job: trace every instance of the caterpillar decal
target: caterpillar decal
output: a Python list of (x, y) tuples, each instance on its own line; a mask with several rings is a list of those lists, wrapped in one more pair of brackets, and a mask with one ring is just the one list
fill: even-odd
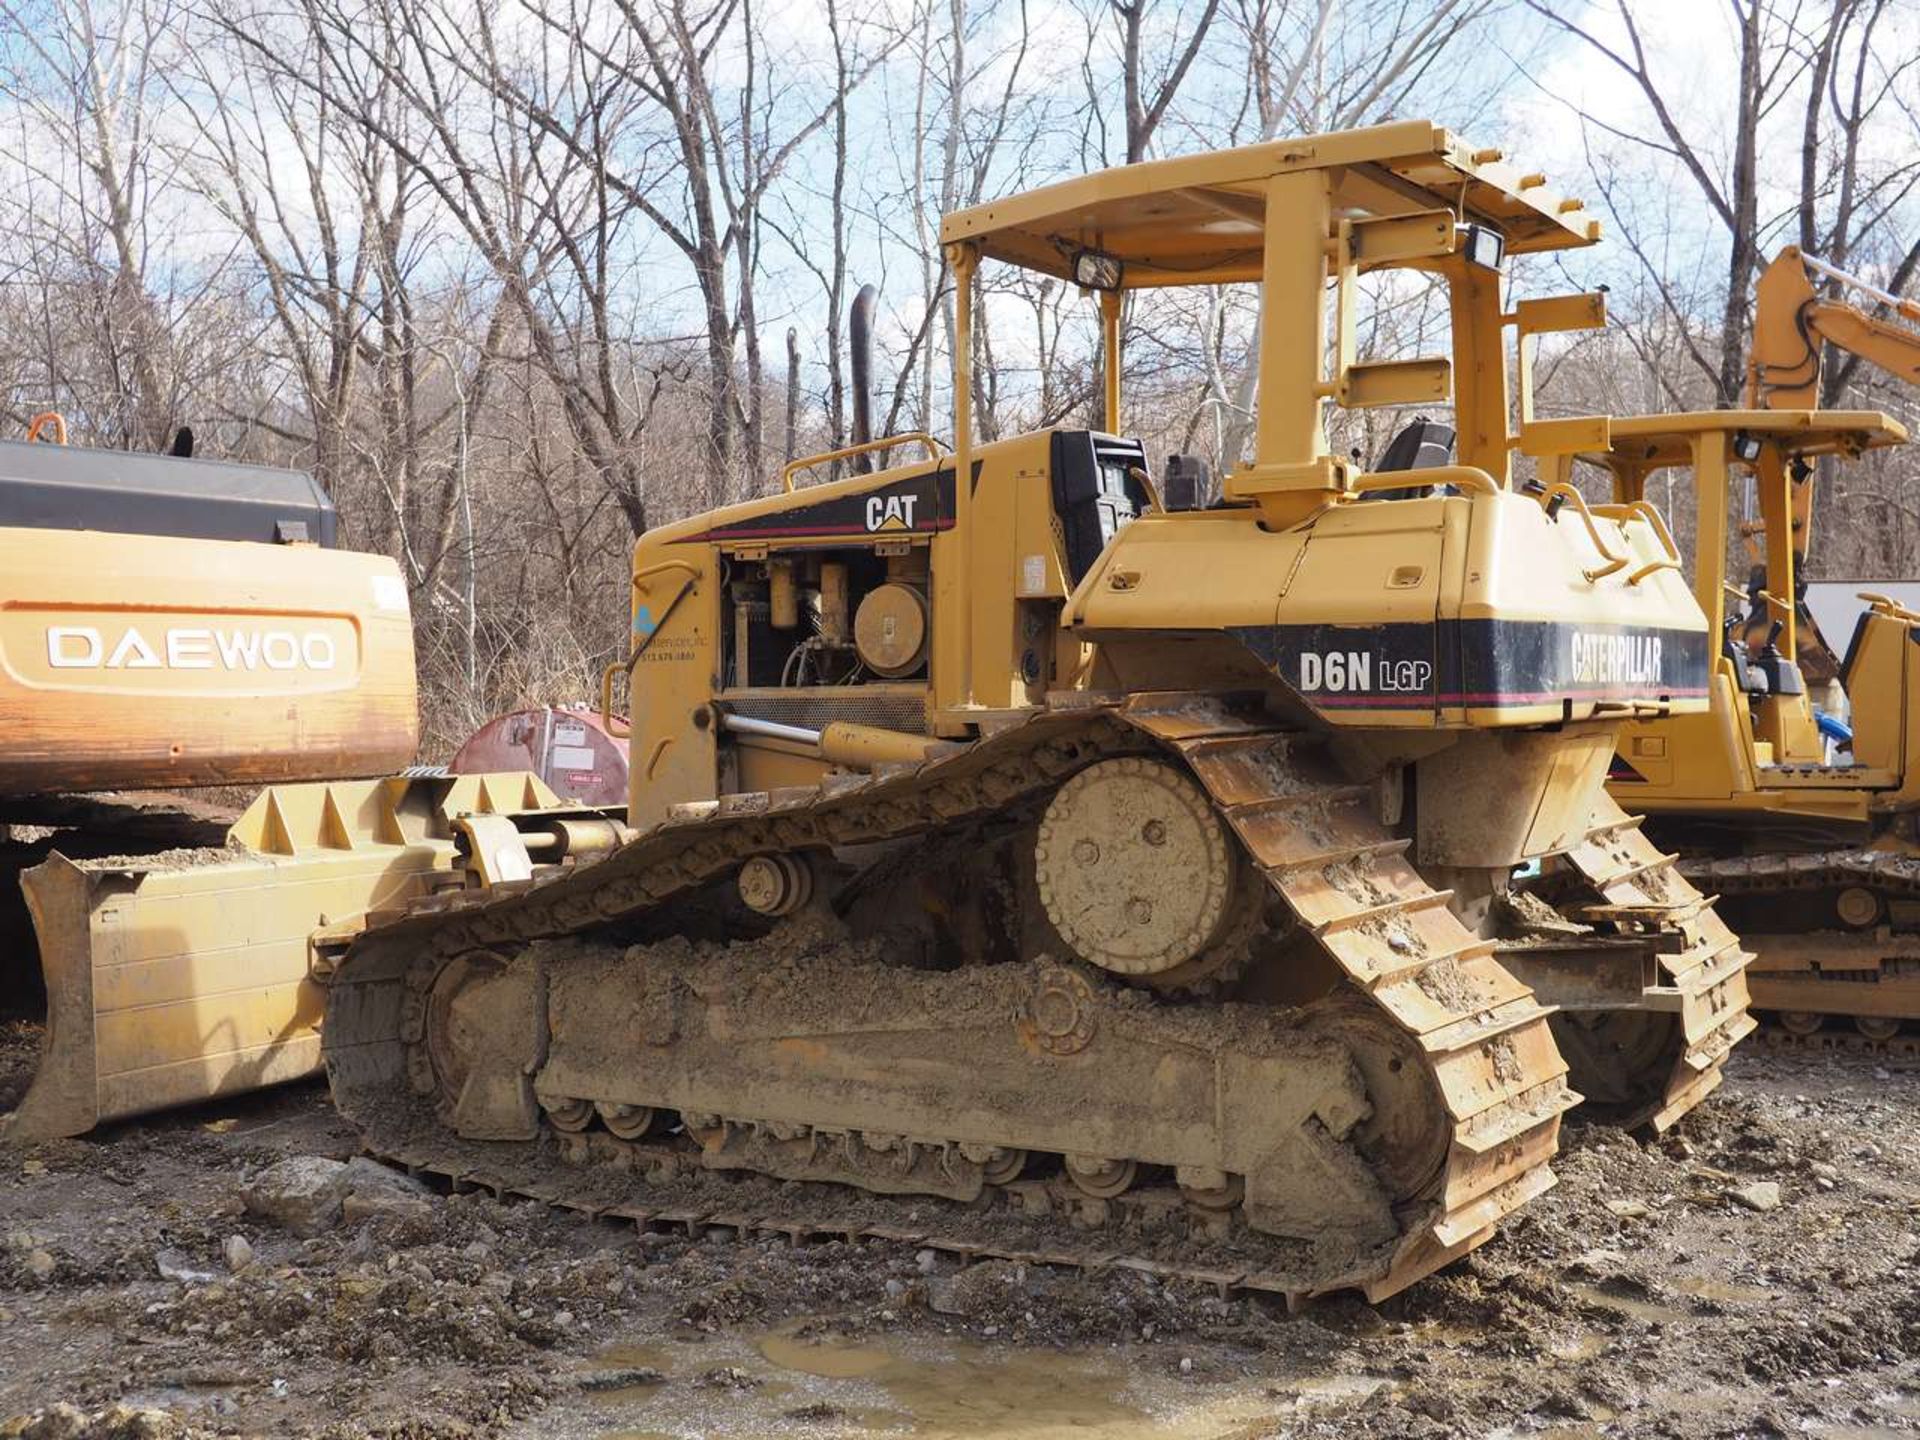
[(783, 510), (757, 513), (737, 521), (719, 525), (687, 539), (714, 541), (897, 534), (931, 534), (952, 529), (955, 511), (954, 470), (950, 467), (911, 475), (861, 493), (808, 497)]
[(1658, 628), (1497, 619), (1462, 619), (1438, 624), (1400, 623), (1373, 626), (1287, 625), (1233, 627), (1231, 633), (1307, 703), (1317, 709), (1422, 709), (1452, 706), (1511, 707), (1568, 699), (1574, 701), (1697, 698), (1707, 694), (1709, 656), (1704, 634)]

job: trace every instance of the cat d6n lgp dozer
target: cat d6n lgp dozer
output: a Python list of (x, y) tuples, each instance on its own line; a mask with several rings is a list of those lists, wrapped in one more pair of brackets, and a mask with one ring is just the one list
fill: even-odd
[[(1561, 1114), (1577, 1100), (1550, 1021), (1568, 1024), (1624, 1113), (1663, 1119), (1697, 1100), (1746, 1026), (1743, 954), (1709, 908), (1600, 793), (1621, 716), (1705, 705), (1705, 623), (1652, 516), (1596, 517), (1566, 490), (1535, 498), (1510, 487), (1509, 454), (1592, 445), (1605, 420), (1513, 422), (1504, 337), (1598, 322), (1597, 296), (1501, 305), (1506, 258), (1591, 243), (1597, 227), (1530, 177), (1428, 123), (1403, 123), (1112, 170), (947, 216), (942, 234), (956, 278), (953, 452), (924, 435), (859, 446), (924, 445), (926, 458), (801, 489), (790, 466), (783, 492), (648, 533), (635, 548), (626, 675), (632, 679), (631, 798), (625, 815), (573, 807), (467, 819), (465, 886), (377, 917), (330, 958), (325, 1048), (335, 1103), (396, 1164), (641, 1222), (888, 1236), (958, 1251), (1143, 1267), (1301, 1296), (1351, 1285), (1385, 1296), (1487, 1239), (1499, 1220), (1548, 1187)], [(1227, 282), (1263, 287), (1255, 458), (1224, 477), (1218, 506), (1168, 510), (1122, 420), (1121, 308), (1129, 291)], [(974, 278), (982, 262), (1015, 263), (1095, 292), (1104, 324), (1105, 430), (1055, 429), (982, 444), (972, 433)], [(1324, 408), (1455, 403), (1458, 459), (1418, 471), (1361, 471), (1328, 452)], [(1367, 363), (1352, 343), (1364, 275), (1397, 268), (1429, 276), (1450, 298), (1450, 356)], [(1560, 855), (1587, 886), (1554, 911), (1509, 878)]]

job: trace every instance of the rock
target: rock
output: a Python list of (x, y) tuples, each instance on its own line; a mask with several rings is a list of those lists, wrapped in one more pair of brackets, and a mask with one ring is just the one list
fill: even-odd
[(160, 1250), (155, 1253), (155, 1267), (161, 1278), (188, 1284), (202, 1284), (210, 1282), (216, 1278), (212, 1271), (202, 1268), (182, 1252), (175, 1250)]
[(1778, 1208), (1781, 1202), (1781, 1189), (1776, 1181), (1760, 1181), (1728, 1191), (1728, 1198), (1753, 1211), (1764, 1213)]
[(616, 1390), (663, 1384), (666, 1380), (664, 1373), (651, 1367), (624, 1367), (589, 1372), (579, 1377), (576, 1382), (579, 1389), (589, 1392)]
[(323, 1157), (303, 1156), (280, 1161), (255, 1176), (242, 1190), (242, 1198), (248, 1212), (279, 1225), (304, 1238), (312, 1238), (338, 1225), (343, 1217), (343, 1203), (349, 1191), (349, 1166)]
[(431, 1207), (424, 1201), (401, 1196), (388, 1192), (375, 1191), (371, 1193), (350, 1193), (343, 1202), (343, 1217), (347, 1223), (352, 1224), (366, 1219), (379, 1217), (399, 1219), (425, 1219), (431, 1216)]
[(23, 1262), (28, 1274), (37, 1280), (44, 1282), (51, 1279), (57, 1269), (57, 1262), (51, 1253), (44, 1249), (36, 1248), (27, 1253)]
[(1192, 1373), (1194, 1368), (1194, 1363), (1191, 1357), (1182, 1357), (1179, 1362), (1178, 1367), (1180, 1373), (1184, 1375), (1188, 1375)]
[(1651, 1212), (1647, 1205), (1639, 1201), (1627, 1199), (1609, 1199), (1605, 1203), (1607, 1209), (1615, 1216), (1622, 1219), (1635, 1219), (1646, 1218)]
[(884, 1293), (891, 1299), (897, 1299), (905, 1295), (907, 1286), (903, 1282), (897, 1279), (890, 1279), (885, 1282)]
[(31, 1231), (21, 1230), (9, 1231), (4, 1240), (4, 1249), (10, 1253), (23, 1255), (37, 1248), (39, 1244), (38, 1238)]
[(254, 1257), (252, 1245), (245, 1237), (237, 1234), (228, 1236), (223, 1245), (223, 1255), (229, 1270), (236, 1273), (243, 1270), (252, 1263)]
[(356, 1157), (345, 1165), (346, 1191), (342, 1203), (342, 1214), (349, 1223), (376, 1216), (405, 1219), (425, 1219), (431, 1217), (433, 1192), (421, 1182), (364, 1157)]
[(169, 1440), (183, 1433), (183, 1425), (173, 1416), (164, 1410), (135, 1408), (124, 1404), (115, 1404), (92, 1419), (86, 1434), (99, 1440)]
[(33, 1417), (19, 1433), (23, 1440), (79, 1440), (88, 1427), (89, 1417), (73, 1405), (62, 1402), (54, 1404)]
[(1567, 1268), (1600, 1277), (1606, 1277), (1626, 1267), (1628, 1263), (1627, 1256), (1621, 1251), (1605, 1248), (1595, 1248), (1582, 1253), (1570, 1261)]
[(938, 1259), (937, 1252), (930, 1248), (923, 1248), (917, 1252), (915, 1259), (916, 1266), (922, 1274), (933, 1274), (937, 1267)]
[(185, 1433), (181, 1422), (164, 1410), (135, 1408), (124, 1404), (116, 1404), (91, 1416), (70, 1404), (58, 1403), (33, 1415), (19, 1417), (0, 1428), (0, 1435), (21, 1440), (171, 1440)]

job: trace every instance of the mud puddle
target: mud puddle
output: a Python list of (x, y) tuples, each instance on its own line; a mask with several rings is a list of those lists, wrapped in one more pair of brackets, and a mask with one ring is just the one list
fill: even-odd
[[(995, 1348), (962, 1340), (839, 1335), (803, 1320), (765, 1332), (688, 1345), (615, 1346), (595, 1357), (595, 1369), (617, 1375), (636, 1369), (659, 1374), (659, 1381), (593, 1391), (593, 1410), (602, 1428), (583, 1427), (550, 1411), (542, 1425), (602, 1440), (683, 1440), (709, 1436), (740, 1440), (823, 1432), (839, 1436), (910, 1436), (920, 1440), (1096, 1440), (1152, 1433), (1175, 1440), (1217, 1440), (1249, 1434), (1262, 1420), (1354, 1403), (1390, 1388), (1390, 1381), (1365, 1375), (1315, 1374), (1284, 1383), (1240, 1377), (1204, 1379), (1183, 1373), (1163, 1355), (1125, 1345), (1083, 1350)], [(1165, 1372), (1171, 1367), (1187, 1394), (1169, 1401)]]

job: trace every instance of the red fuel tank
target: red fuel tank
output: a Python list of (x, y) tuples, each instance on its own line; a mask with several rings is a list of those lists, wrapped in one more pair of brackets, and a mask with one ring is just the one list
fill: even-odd
[(534, 772), (560, 796), (594, 805), (625, 806), (627, 802), (628, 748), (626, 740), (610, 734), (598, 713), (584, 706), (546, 706), (507, 713), (490, 720), (462, 744), (447, 766), (455, 774), (526, 770)]

